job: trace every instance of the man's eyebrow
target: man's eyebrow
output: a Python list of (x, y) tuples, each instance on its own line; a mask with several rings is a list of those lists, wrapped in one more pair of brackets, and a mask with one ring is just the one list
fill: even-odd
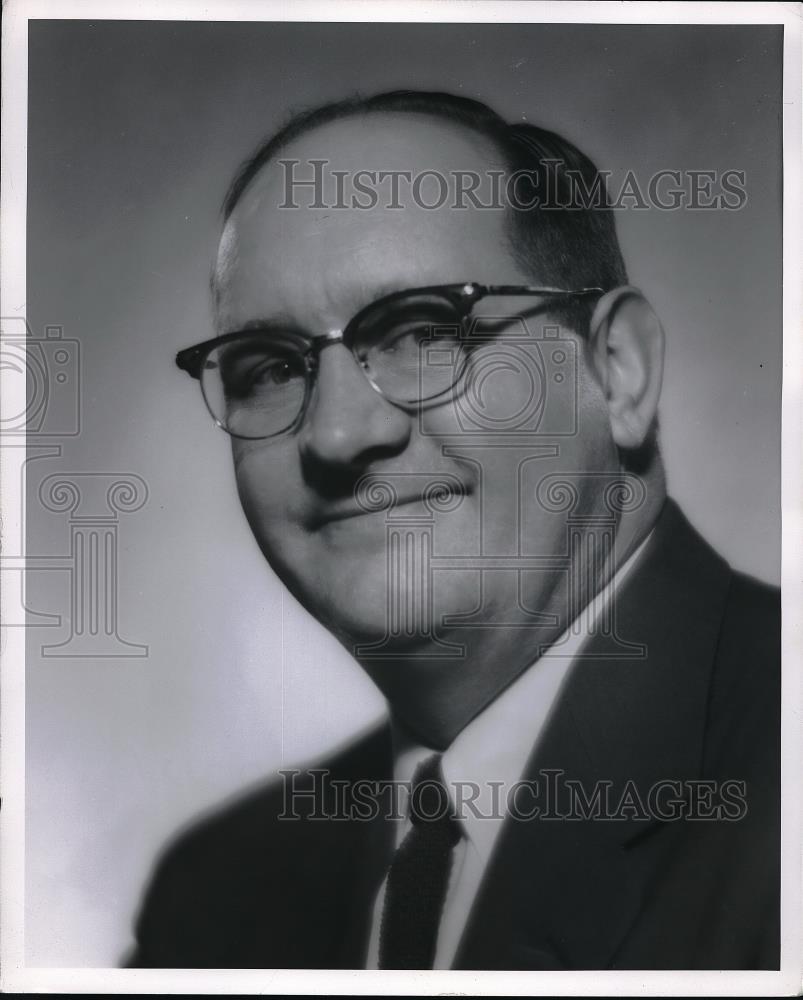
[(424, 287), (426, 283), (405, 281), (396, 279), (386, 279), (369, 288), (363, 285), (355, 288), (352, 304), (355, 312), (376, 301), (389, 295), (408, 290)]
[(240, 332), (263, 331), (269, 332), (290, 331), (303, 332), (295, 322), (286, 314), (278, 314), (272, 317), (263, 317), (253, 318), (235, 326), (231, 332)]
[(428, 281), (424, 279), (415, 280), (391, 279), (386, 279), (370, 286), (362, 285), (356, 286), (348, 299), (350, 308), (346, 322), (366, 307), (388, 296), (403, 292), (412, 291), (424, 288), (448, 286), (450, 284), (460, 284), (465, 282), (450, 282)]
[[(348, 313), (343, 323), (343, 327), (355, 315), (365, 307), (387, 296), (400, 292), (426, 286), (419, 281), (411, 285), (409, 281), (387, 280), (368, 288), (364, 286), (355, 289), (346, 300), (349, 304)], [(229, 332), (274, 331), (293, 331), (308, 337), (312, 337), (328, 331), (322, 327), (315, 330), (310, 330), (300, 324), (287, 313), (280, 313), (269, 317), (256, 317), (239, 324)]]

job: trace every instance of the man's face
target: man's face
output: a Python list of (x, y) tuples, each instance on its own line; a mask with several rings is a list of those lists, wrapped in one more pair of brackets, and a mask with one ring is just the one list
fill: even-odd
[[(435, 625), (446, 615), (467, 614), (481, 606), (483, 615), (502, 624), (530, 611), (550, 610), (560, 615), (566, 593), (566, 573), (554, 568), (524, 573), (461, 567), (460, 557), (533, 555), (558, 556), (567, 551), (565, 512), (546, 511), (534, 496), (539, 481), (552, 472), (609, 468), (616, 463), (602, 394), (588, 371), (582, 343), (565, 330), (577, 360), (576, 382), (557, 389), (550, 353), (539, 392), (546, 391), (544, 427), (566, 431), (578, 400), (576, 433), (567, 436), (539, 434), (503, 439), (493, 431), (495, 414), (501, 426), (534, 389), (510, 364), (490, 365), (472, 405), (481, 407), (485, 434), (469, 434), (453, 397), (427, 408), (424, 415), (394, 405), (375, 392), (344, 345), (327, 346), (320, 354), (316, 385), (301, 427), (281, 438), (261, 440), (232, 439), (238, 488), (251, 528), (271, 565), (307, 609), (349, 645), (383, 638), (388, 626), (388, 588), (409, 594), (418, 569), (402, 559), (399, 569), (389, 570), (386, 511), (366, 512), (355, 498), (355, 484), (366, 472), (393, 483), (401, 503), (395, 514), (430, 521), (435, 556), (444, 557), (430, 584)], [(218, 323), (221, 334), (261, 321), (279, 321), (311, 337), (344, 328), (356, 311), (390, 291), (449, 283), (538, 284), (538, 276), (521, 269), (508, 246), (504, 211), (472, 208), (429, 210), (413, 202), (409, 185), (401, 184), (397, 209), (381, 197), (377, 208), (311, 208), (314, 193), (296, 189), (297, 209), (279, 208), (287, 197), (285, 169), (273, 161), (254, 179), (235, 209), (224, 231), (218, 261)], [(455, 171), (504, 169), (498, 154), (473, 134), (422, 115), (370, 115), (325, 125), (287, 145), (278, 159), (299, 161), (296, 177), (312, 177), (311, 159), (326, 159), (330, 171), (439, 171), (448, 179)], [(433, 515), (422, 501), (427, 483), (440, 478), (460, 485), (452, 502)], [(495, 316), (523, 309), (523, 300), (488, 299), (477, 310)], [(539, 336), (547, 315), (526, 321), (531, 335)], [(414, 650), (418, 639), (402, 631), (397, 642)]]

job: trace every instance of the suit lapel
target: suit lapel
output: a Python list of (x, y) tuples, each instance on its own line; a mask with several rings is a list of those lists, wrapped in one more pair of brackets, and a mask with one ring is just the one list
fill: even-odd
[(392, 856), (394, 828), (388, 807), (389, 784), (393, 774), (390, 725), (386, 723), (354, 754), (354, 758), (343, 770), (343, 779), (349, 783), (360, 782), (378, 782), (378, 795), (372, 797), (377, 812), (368, 819), (353, 818), (346, 824), (344, 848), (340, 854), (340, 863), (349, 872), (344, 883), (349, 887), (344, 902), (341, 927), (333, 928), (334, 933), (341, 935), (339, 950), (339, 968), (364, 968), (371, 929), (375, 896)]
[[(545, 771), (562, 771), (557, 784), (565, 790), (564, 779), (578, 781), (589, 799), (600, 782), (611, 782), (610, 801), (615, 808), (630, 781), (645, 804), (649, 787), (664, 778), (678, 781), (699, 776), (705, 730), (709, 679), (730, 573), (728, 567), (693, 530), (673, 502), (667, 501), (639, 566), (627, 577), (616, 597), (616, 634), (628, 642), (644, 644), (643, 658), (621, 657), (611, 637), (592, 638), (574, 665), (558, 705), (526, 768), (525, 778), (539, 782), (542, 811), (545, 804)], [(643, 902), (649, 880), (681, 825), (635, 818), (612, 820), (542, 818), (526, 821), (508, 818), (501, 832), (456, 957), (455, 968), (492, 969), (615, 968), (615, 957)], [(556, 813), (567, 812), (567, 794), (556, 800)]]

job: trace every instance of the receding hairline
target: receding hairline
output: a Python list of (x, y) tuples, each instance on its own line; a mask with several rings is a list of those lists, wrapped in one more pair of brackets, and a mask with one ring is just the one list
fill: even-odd
[(272, 138), (261, 147), (271, 146), (269, 154), (255, 166), (253, 159), (246, 162), (247, 181), (237, 187), (237, 177), (224, 201), (222, 210), (224, 226), (250, 187), (293, 143), (328, 128), (335, 128), (351, 121), (376, 117), (385, 117), (389, 119), (402, 115), (411, 118), (419, 118), (432, 124), (436, 129), (466, 138), (480, 156), (486, 157), (490, 164), (501, 163), (505, 170), (512, 172), (513, 168), (500, 136), (492, 135), (479, 124), (454, 119), (435, 109), (366, 107), (357, 105), (332, 118), (319, 121), (313, 121), (282, 137), (282, 130), (277, 131), (276, 137), (281, 137), (274, 147)]

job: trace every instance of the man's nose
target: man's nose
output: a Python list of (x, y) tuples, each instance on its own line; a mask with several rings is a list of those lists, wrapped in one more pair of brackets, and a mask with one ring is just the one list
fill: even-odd
[(356, 468), (363, 467), (373, 460), (400, 452), (408, 443), (412, 428), (411, 415), (383, 398), (370, 384), (351, 353), (343, 344), (326, 345), (319, 355), (317, 376), (311, 400), (299, 433), (299, 446), (305, 458), (312, 459), (325, 464)]

